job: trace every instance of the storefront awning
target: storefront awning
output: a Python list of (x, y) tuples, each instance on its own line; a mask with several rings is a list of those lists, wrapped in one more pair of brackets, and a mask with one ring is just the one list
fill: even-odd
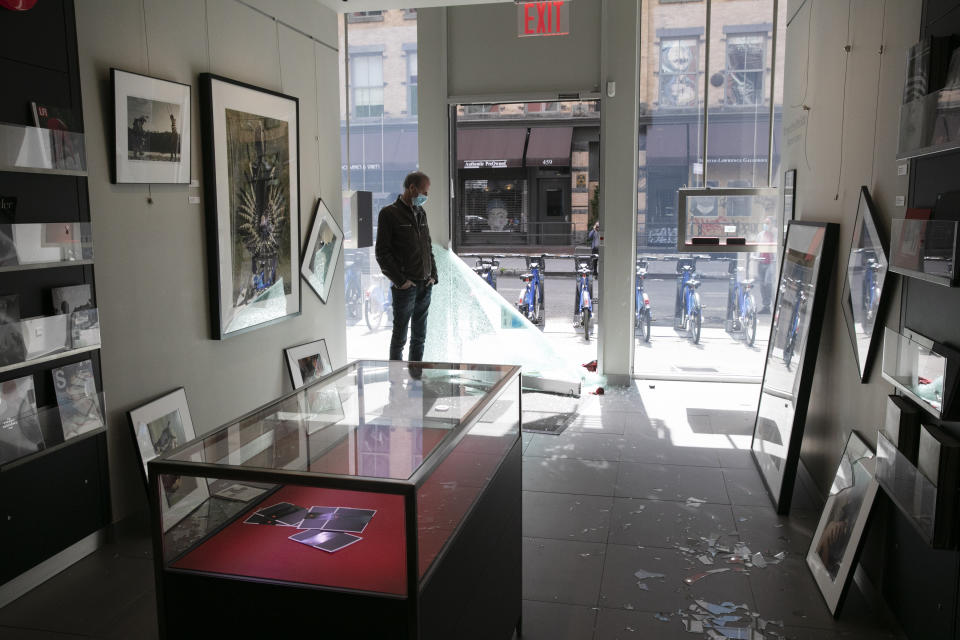
[[(349, 137), (351, 170), (381, 171), (414, 171), (418, 165), (418, 141), (416, 128), (384, 129), (378, 127), (368, 129), (358, 128), (352, 131)], [(341, 131), (341, 148), (345, 147), (347, 140), (346, 133)]]
[[(726, 121), (710, 119), (708, 138), (708, 163), (765, 163), (769, 152), (768, 130), (764, 121), (755, 122), (751, 120), (737, 121)], [(654, 124), (646, 125), (646, 160), (648, 164), (684, 164), (697, 161), (701, 156), (700, 151), (702, 131), (698, 122), (686, 123)], [(779, 149), (780, 133), (779, 127), (776, 132), (776, 142)]]
[(518, 127), (514, 128), (490, 128), (462, 129), (457, 131), (457, 164), (460, 169), (504, 168), (522, 167), (524, 147), (526, 142), (526, 128)]
[(526, 156), (526, 167), (564, 167), (570, 165), (571, 149), (571, 143), (573, 131), (573, 127), (532, 127), (530, 133)]

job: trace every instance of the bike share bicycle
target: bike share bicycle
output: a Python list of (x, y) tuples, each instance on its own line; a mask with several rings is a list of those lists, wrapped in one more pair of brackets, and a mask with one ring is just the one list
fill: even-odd
[(363, 303), (364, 297), (361, 282), (361, 261), (359, 257), (355, 255), (352, 261), (346, 263), (345, 268), (345, 295), (346, 317), (347, 321), (353, 323), (359, 322), (363, 314)]
[(746, 271), (745, 267), (738, 266), (738, 261), (735, 257), (729, 264), (730, 284), (727, 309), (726, 331), (730, 333), (737, 332), (742, 333), (745, 343), (749, 346), (753, 346), (756, 338), (757, 324), (757, 309), (753, 290), (755, 279), (739, 279), (740, 273)]
[(574, 327), (582, 328), (585, 340), (589, 341), (593, 311), (592, 284), (590, 277), (593, 273), (593, 256), (575, 256), (576, 281), (575, 298), (575, 308), (574, 312), (575, 318)]
[[(792, 308), (790, 322), (783, 352), (783, 357), (786, 368), (790, 370), (791, 362), (796, 350), (798, 338), (800, 331), (800, 322), (803, 309), (807, 302), (808, 297), (805, 291), (805, 285), (801, 280), (788, 277), (784, 277), (784, 282), (779, 293), (782, 300), (788, 286), (794, 287), (796, 294)], [(779, 325), (780, 311), (778, 308), (777, 319)]]
[(519, 277), (524, 281), (524, 287), (517, 302), (517, 310), (535, 325), (542, 325), (545, 319), (544, 306), (545, 255), (539, 256), (525, 256), (527, 271)]
[(491, 258), (479, 257), (473, 270), (479, 276), (491, 286), (495, 291), (497, 288), (497, 276), (500, 266), (499, 258), (503, 256), (494, 256)]
[(698, 290), (701, 283), (696, 270), (696, 257), (678, 259), (676, 270), (678, 275), (677, 288), (677, 295), (675, 303), (675, 328), (688, 331), (693, 344), (698, 344), (701, 336), (702, 322), (702, 307)]
[(651, 310), (649, 297), (645, 291), (645, 279), (648, 268), (648, 262), (644, 259), (638, 259), (636, 265), (635, 302), (635, 332), (638, 331), (640, 336), (644, 342), (649, 342), (651, 335)]

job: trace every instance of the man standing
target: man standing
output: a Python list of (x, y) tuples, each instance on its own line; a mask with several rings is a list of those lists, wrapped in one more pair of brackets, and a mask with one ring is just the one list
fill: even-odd
[(430, 184), (429, 177), (418, 171), (406, 176), (403, 183), (404, 191), (395, 202), (383, 208), (379, 214), (375, 255), (381, 270), (392, 282), (391, 290), (393, 303), (394, 323), (389, 356), (391, 360), (402, 360), (403, 349), (407, 341), (408, 325), (412, 323), (409, 356), (409, 361), (421, 361), (423, 356), (431, 291), (438, 279), (425, 212), (422, 207), (426, 203)]

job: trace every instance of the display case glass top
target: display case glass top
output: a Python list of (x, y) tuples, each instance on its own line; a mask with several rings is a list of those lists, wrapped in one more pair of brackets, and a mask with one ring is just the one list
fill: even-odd
[(458, 426), (469, 421), (486, 395), (515, 374), (515, 367), (495, 365), (435, 364), (416, 365), (397, 361), (358, 361), (261, 409), (228, 424), (169, 454), (168, 461), (228, 467), (255, 468), (377, 479), (410, 480), (433, 452), (459, 432)]

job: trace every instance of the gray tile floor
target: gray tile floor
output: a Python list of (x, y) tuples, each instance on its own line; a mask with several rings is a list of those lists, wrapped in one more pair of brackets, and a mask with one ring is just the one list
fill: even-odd
[[(854, 586), (839, 620), (832, 620), (803, 561), (818, 517), (813, 500), (798, 494), (789, 518), (775, 515), (749, 457), (749, 416), (756, 401), (756, 386), (697, 383), (641, 383), (630, 391), (583, 398), (575, 422), (559, 436), (524, 434), (523, 521), (523, 640), (689, 639), (710, 636), (685, 631), (683, 614), (695, 600), (741, 603), (770, 624), (763, 638), (807, 640), (897, 638), (884, 611), (874, 611)], [(157, 634), (150, 547), (144, 526), (131, 526), (112, 543), (0, 611), (0, 639), (40, 640), (155, 638)], [(785, 560), (763, 568), (710, 574), (688, 586), (683, 578), (715, 568), (701, 564), (688, 550), (703, 548), (710, 539), (729, 546), (740, 542), (768, 557), (785, 550)], [(664, 575), (640, 580), (634, 574), (641, 570)]]

